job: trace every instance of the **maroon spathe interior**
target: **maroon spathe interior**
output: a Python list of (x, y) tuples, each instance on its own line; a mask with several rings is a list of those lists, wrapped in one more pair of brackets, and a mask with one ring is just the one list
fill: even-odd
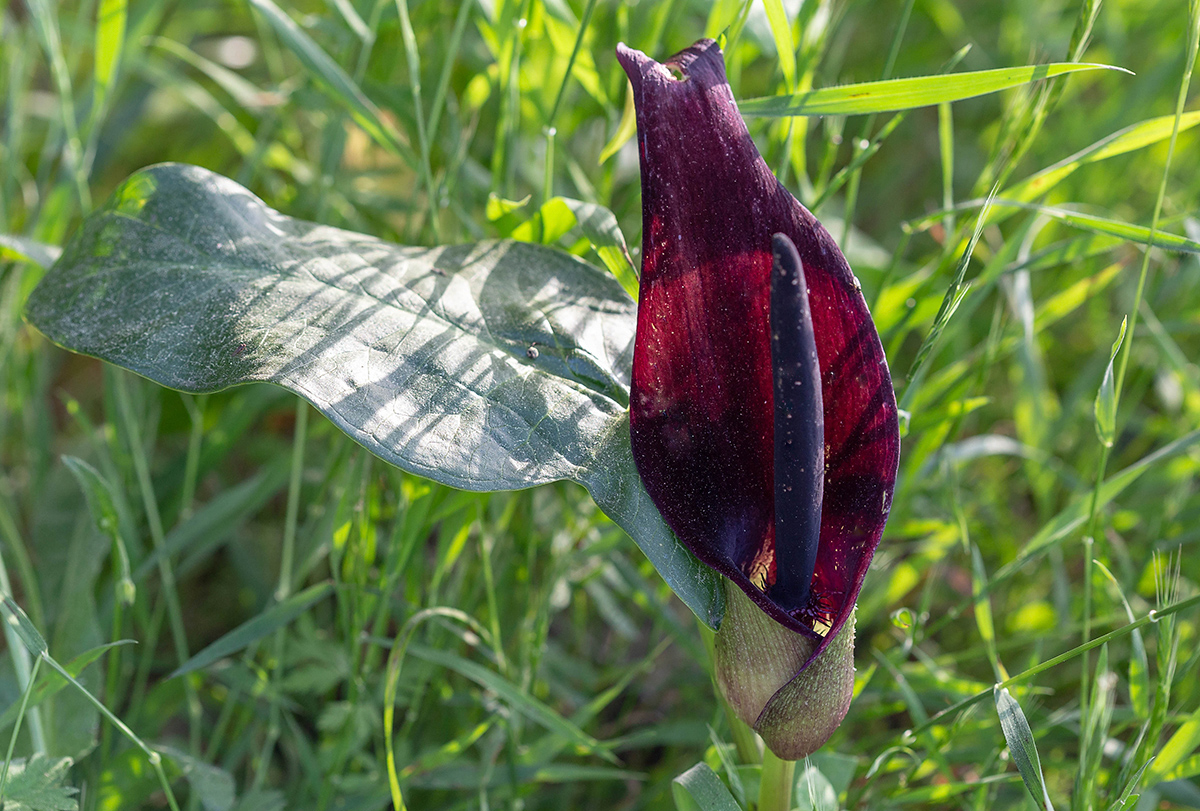
[[(643, 246), (641, 288), (632, 380), (631, 433), (634, 458), (650, 496), (678, 537), (703, 561), (735, 582), (770, 615), (791, 629), (814, 637), (813, 617), (832, 625), (825, 639), (831, 639), (850, 613), (889, 512), (899, 450), (896, 404), (884, 353), (864, 300), (844, 258), (825, 229), (780, 185), (760, 156), (740, 116), (725, 77), (722, 54), (714, 41), (705, 39), (661, 64), (622, 45), (617, 56), (631, 79), (636, 107), (643, 196)], [(773, 390), (768, 324), (772, 234), (780, 232), (792, 239), (804, 265), (821, 373), (824, 409), (826, 469), (820, 540), (810, 608), (791, 615), (770, 598), (774, 552)]]

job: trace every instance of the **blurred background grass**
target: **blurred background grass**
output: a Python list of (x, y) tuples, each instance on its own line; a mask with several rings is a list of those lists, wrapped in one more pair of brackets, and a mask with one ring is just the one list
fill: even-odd
[[(416, 245), (514, 235), (553, 194), (600, 204), (613, 210), (635, 257), (641, 228), (636, 146), (618, 138), (628, 87), (612, 51), (619, 40), (659, 57), (726, 30), (730, 81), (737, 99), (834, 84), (937, 72), (967, 45), (955, 71), (1070, 59), (1080, 16), (1099, 11), (1082, 57), (1134, 71), (1075, 74), (1059, 84), (913, 111), (889, 130), (891, 115), (748, 121), (769, 164), (847, 247), (885, 342), (902, 404), (911, 414), (891, 521), (859, 605), (859, 698), (816, 766), (846, 807), (1018, 808), (1028, 803), (990, 703), (923, 724), (938, 711), (1121, 624), (1161, 603), (1196, 594), (1200, 450), (1200, 265), (1195, 254), (1152, 251), (1109, 457), (1096, 437), (1092, 407), (1114, 341), (1135, 300), (1143, 248), (1023, 210), (995, 209), (964, 276), (971, 285), (912, 384), (906, 377), (952, 283), (979, 209), (942, 210), (1017, 181), (1133, 124), (1174, 113), (1187, 53), (1188, 9), (1183, 2), (826, 2), (785, 3), (797, 56), (787, 72), (762, 3), (532, 1), (457, 3), (351, 0), (291, 4), (17, 0), (0, 7), (0, 397), (0, 549), (13, 593), (62, 663), (115, 638), (139, 642), (76, 661), (81, 682), (165, 757), (180, 803), (210, 808), (386, 808), (382, 668), (396, 630), (423, 607), (458, 607), (481, 627), (441, 617), (419, 624), (399, 681), (395, 762), (412, 807), (664, 807), (674, 777), (702, 758), (720, 769), (730, 735), (713, 697), (698, 629), (634, 546), (572, 485), (495, 496), (456, 492), (385, 467), (280, 390), (255, 386), (198, 398), (177, 394), (52, 347), (20, 319), (23, 301), (42, 274), (37, 245), (61, 245), (88, 210), (134, 169), (160, 161), (193, 162), (236, 179), (283, 212)], [(1109, 807), (1130, 774), (1156, 752), (1138, 808), (1200, 804), (1200, 790), (1184, 779), (1200, 773), (1198, 694), (1195, 611), (1114, 640), (1104, 661), (1074, 656), (1014, 691), (1031, 723), (1052, 799), (1071, 808)], [(15, 754), (74, 758), (64, 779), (84, 808), (166, 807), (143, 753), (106, 723), (78, 691), (62, 690), (27, 712)], [(1149, 227), (1166, 170), (1160, 228), (1200, 239), (1200, 156), (1194, 131), (1183, 131), (1166, 169), (1170, 139), (1084, 166), (1051, 188), (1045, 203)], [(295, 539), (295, 583), (335, 579), (339, 588), (288, 625), (198, 673), (167, 678), (180, 662), (275, 603), (285, 538)], [(0, 707), (18, 704), (26, 677), (12, 637), (0, 670)], [(1092, 487), (1166, 447), (1141, 468), (1090, 521)], [(837, 174), (884, 131), (888, 136), (861, 169)], [(573, 228), (556, 244), (602, 263)], [(123, 548), (137, 598), (122, 605)], [(171, 551), (167, 570), (152, 555), (156, 533)], [(64, 464), (63, 454), (85, 460), (95, 479)]]

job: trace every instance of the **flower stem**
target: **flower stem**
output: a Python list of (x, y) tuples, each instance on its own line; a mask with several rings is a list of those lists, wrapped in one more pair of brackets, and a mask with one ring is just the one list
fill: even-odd
[(758, 807), (758, 811), (790, 811), (792, 790), (794, 779), (795, 761), (779, 759), (769, 748), (764, 747)]
[(765, 749), (761, 744), (754, 730), (747, 724), (739, 719), (733, 709), (718, 691), (718, 695), (731, 730), (731, 735), (740, 761), (745, 764), (752, 765), (761, 761), (760, 749)]
[(766, 748), (760, 746), (760, 742), (754, 730), (747, 724), (739, 719), (736, 713), (725, 698), (717, 684), (714, 671), (715, 667), (715, 633), (701, 622), (697, 621), (702, 641), (709, 658), (709, 673), (712, 678), (714, 692), (730, 726), (731, 734), (740, 763), (749, 765), (758, 764), (761, 760), (760, 749)]

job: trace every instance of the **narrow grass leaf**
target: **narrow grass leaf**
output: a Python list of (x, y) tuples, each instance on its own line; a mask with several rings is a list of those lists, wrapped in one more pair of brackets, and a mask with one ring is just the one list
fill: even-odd
[[(54, 670), (42, 670), (33, 685), (28, 700), (28, 707), (34, 707), (56, 694), (68, 684), (66, 680)], [(125, 639), (97, 646), (78, 655), (65, 665), (65, 669), (74, 677), (78, 677), (86, 667), (112, 648), (130, 644), (136, 644), (135, 640)], [(19, 703), (14, 703), (0, 717), (0, 729), (5, 729), (15, 721), (21, 709)]]
[(850, 115), (890, 112), (935, 105), (985, 95), (1040, 80), (1078, 71), (1099, 70), (1116, 70), (1128, 73), (1125, 69), (1108, 65), (1081, 63), (1051, 63), (1046, 65), (1017, 67), (861, 83), (801, 92), (786, 96), (763, 97), (740, 101), (738, 105), (743, 115), (773, 117), (789, 116)]
[(57, 246), (46, 244), (26, 237), (7, 234), (0, 234), (0, 260), (19, 261), (29, 262), (48, 269), (61, 255), (62, 249)]
[(1135, 629), (1131, 635), (1131, 652), (1128, 675), (1131, 705), (1138, 718), (1144, 721), (1149, 719), (1151, 710), (1150, 703), (1151, 692), (1148, 659), (1143, 637), (1140, 630)]
[[(1139, 720), (1148, 721), (1150, 716), (1150, 698), (1151, 694), (1148, 659), (1143, 637), (1140, 630), (1134, 629), (1131, 634), (1131, 649), (1128, 668), (1130, 703)], [(1137, 621), (1135, 615), (1116, 578), (1104, 563), (1094, 559), (1093, 564), (1104, 574), (1118, 594), (1129, 623)]]
[(538, 765), (520, 765), (495, 768), (492, 763), (484, 766), (467, 765), (452, 765), (413, 778), (412, 786), (425, 789), (454, 789), (476, 791), (484, 788), (509, 787), (515, 784), (575, 784), (590, 781), (638, 781), (646, 779), (646, 774), (619, 768), (561, 763)]
[(925, 365), (932, 356), (932, 351), (943, 331), (969, 291), (969, 285), (964, 285), (965, 274), (976, 246), (983, 232), (991, 200), (990, 196), (979, 214), (971, 237), (959, 259), (954, 278), (947, 290), (929, 331), (918, 350), (907, 376), (908, 383), (899, 404), (899, 409), (908, 410), (924, 373)]
[(94, 80), (95, 94), (93, 103), (97, 110), (103, 110), (116, 80), (116, 75), (124, 48), (127, 8), (126, 0), (101, 0), (97, 12), (95, 40), (95, 55)]
[(1054, 811), (1043, 777), (1040, 760), (1030, 726), (1018, 702), (1009, 692), (1007, 688), (994, 689), (994, 698), (1002, 730), (1013, 759), (1030, 794), (1038, 806), (1046, 811)]
[(3, 604), (8, 613), (6, 620), (28, 650), (35, 656), (40, 656), (48, 653), (48, 646), (44, 638), (22, 609), (11, 597), (3, 595)]
[(1034, 332), (1039, 333), (1069, 314), (1093, 297), (1104, 291), (1124, 268), (1124, 263), (1116, 262), (1092, 275), (1079, 280), (1045, 299), (1038, 305), (1034, 321)]
[(636, 111), (634, 103), (634, 95), (631, 88), (627, 88), (626, 99), (621, 118), (612, 137), (601, 150), (598, 160), (598, 164), (603, 164), (620, 150), (636, 133)]
[(1116, 675), (1108, 669), (1108, 644), (1101, 646), (1094, 673), (1095, 677), (1092, 685), (1090, 706), (1084, 719), (1080, 755), (1074, 796), (1082, 799), (1094, 797), (1105, 744), (1108, 739), (1115, 697)]
[(715, 729), (708, 727), (710, 741), (721, 765), (723, 771), (729, 783), (730, 790), (739, 807), (746, 805), (746, 795), (745, 788), (737, 768), (730, 755), (729, 751), (733, 746), (724, 743), (717, 734)]
[(1133, 792), (1141, 783), (1142, 777), (1146, 770), (1153, 762), (1152, 758), (1129, 778), (1120, 794), (1108, 807), (1107, 811), (1124, 811), (1135, 807), (1140, 795)]
[(420, 624), (438, 618), (454, 620), (476, 631), (489, 647), (495, 647), (489, 637), (488, 631), (470, 615), (455, 608), (443, 607), (430, 607), (417, 612), (408, 618), (393, 641), (384, 640), (380, 643), (391, 648), (387, 658), (383, 700), (383, 728), (385, 740), (385, 760), (388, 776), (389, 789), (394, 811), (407, 811), (400, 783), (400, 772), (397, 768), (394, 744), (395, 707), (403, 664), (413, 635)]
[(901, 791), (888, 798), (890, 803), (900, 806), (915, 805), (925, 808), (940, 806), (963, 794), (995, 784), (1012, 782), (1018, 779), (1017, 775), (1000, 774), (987, 776), (976, 781), (940, 783)]
[(204, 811), (230, 811), (236, 800), (236, 785), (233, 777), (227, 771), (172, 747), (158, 746), (156, 750), (174, 761), (199, 799)]
[[(1055, 164), (1044, 169), (1005, 189), (998, 197), (1021, 202), (1032, 202), (1083, 166), (1143, 148), (1169, 138), (1174, 127), (1175, 115), (1166, 115), (1143, 121), (1117, 131)], [(1180, 116), (1179, 132), (1200, 124), (1200, 110)]]
[(997, 679), (1003, 680), (1008, 678), (1008, 674), (998, 656), (991, 605), (987, 592), (987, 574), (977, 545), (972, 543), (970, 548), (972, 564), (972, 590), (974, 601), (974, 613), (978, 629)]
[(284, 487), (289, 473), (289, 458), (279, 457), (270, 462), (251, 478), (224, 491), (205, 504), (167, 534), (161, 547), (142, 559), (133, 574), (134, 581), (141, 582), (150, 574), (162, 559), (175, 560), (177, 555), (187, 553), (177, 568), (182, 572), (193, 567), (229, 538), (236, 527), (254, 514)]
[(552, 733), (560, 736), (583, 751), (600, 757), (615, 764), (618, 760), (606, 747), (548, 706), (496, 672), (450, 652), (414, 644), (409, 646), (409, 652), (420, 659), (452, 670), (499, 696), (515, 710)]
[[(1080, 526), (1088, 518), (1092, 505), (1092, 493), (1086, 493), (1078, 496), (1065, 508), (1046, 524), (1023, 546), (1015, 559), (997, 572), (992, 582), (1005, 579), (1035, 556), (1055, 543)], [(1104, 507), (1153, 466), (1187, 449), (1200, 442), (1200, 429), (1189, 433), (1153, 452), (1108, 478), (1100, 489), (1096, 509)]]
[(401, 159), (414, 169), (419, 168), (421, 164), (412, 150), (384, 120), (380, 112), (348, 74), (323, 50), (281, 9), (271, 0), (249, 0), (293, 54), (298, 58), (313, 79), (336, 101), (344, 106), (356, 123), (382, 147)]
[(408, 765), (399, 771), (399, 776), (407, 781), (418, 775), (424, 774), (451, 763), (458, 759), (492, 728), (498, 719), (492, 717), (467, 730), (435, 751)]
[(790, 22), (782, 0), (763, 0), (763, 4), (774, 41), (786, 88), (790, 93), (796, 86), (796, 57)]
[(256, 111), (269, 104), (281, 103), (285, 98), (280, 91), (266, 92), (244, 78), (239, 74), (198, 54), (189, 47), (168, 38), (155, 36), (148, 39), (147, 44), (180, 60), (206, 76), (232, 97), (237, 104), (249, 111)]
[(1200, 748), (1200, 710), (1196, 710), (1190, 717), (1179, 726), (1159, 751), (1153, 766), (1149, 772), (1148, 782), (1152, 784), (1171, 779), (1175, 779), (1181, 776), (1173, 772)]
[(742, 0), (716, 0), (710, 5), (704, 31), (704, 37), (715, 39), (722, 35), (725, 30), (736, 21), (743, 5)]
[(174, 678), (206, 667), (238, 651), (284, 627), (315, 604), (328, 596), (334, 589), (333, 583), (325, 582), (310, 587), (272, 606), (220, 638), (193, 656), (167, 677)]
[(1150, 228), (1112, 219), (1054, 207), (1019, 203), (998, 198), (992, 201), (996, 207), (1016, 207), (1038, 212), (1080, 229), (1097, 233), (1120, 237), (1129, 241), (1175, 251), (1194, 253), (1200, 253), (1200, 242), (1186, 237), (1158, 230), (1152, 232)]
[(740, 807), (728, 789), (713, 770), (707, 764), (700, 762), (675, 778), (672, 783), (672, 794), (677, 811), (740, 811)]
[(99, 471), (79, 458), (64, 454), (62, 461), (75, 478), (84, 494), (87, 506), (97, 530), (111, 541), (116, 570), (119, 575), (117, 586), (117, 598), (127, 605), (132, 604), (136, 596), (136, 588), (132, 578), (130, 561), (126, 545), (120, 529), (121, 521), (116, 505), (116, 495), (112, 486)]
[(1116, 357), (1125, 338), (1128, 318), (1126, 316), (1122, 322), (1117, 338), (1112, 345), (1109, 359), (1094, 404), (1095, 429), (1100, 442), (1106, 447), (1112, 447), (1115, 437), (1116, 414), (1118, 405), (1116, 397), (1114, 374), (1114, 364)]

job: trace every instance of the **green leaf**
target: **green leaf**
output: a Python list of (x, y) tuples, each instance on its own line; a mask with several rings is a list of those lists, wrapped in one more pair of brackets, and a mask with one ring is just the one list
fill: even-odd
[(242, 107), (251, 111), (260, 109), (266, 104), (283, 99), (281, 90), (277, 88), (270, 92), (264, 91), (244, 78), (236, 72), (205, 58), (186, 46), (173, 40), (163, 37), (150, 37), (145, 40), (146, 44), (174, 57), (207, 76), (215, 84), (228, 94)]
[(0, 234), (0, 260), (12, 260), (28, 262), (38, 265), (44, 268), (48, 268), (57, 260), (61, 253), (61, 249), (56, 246), (42, 243), (26, 237), (7, 234)]
[(1140, 795), (1132, 792), (1141, 784), (1142, 775), (1153, 762), (1153, 758), (1140, 768), (1135, 774), (1130, 777), (1121, 793), (1108, 807), (1107, 811), (1126, 811), (1135, 807)]
[(1150, 785), (1166, 780), (1182, 777), (1183, 775), (1175, 772), (1176, 768), (1200, 749), (1200, 710), (1196, 710), (1190, 717), (1179, 726), (1159, 751), (1155, 761), (1148, 774), (1148, 781)]
[(786, 87), (789, 91), (795, 88), (796, 82), (796, 58), (791, 26), (782, 0), (763, 0), (763, 4), (775, 44)]
[(252, 790), (242, 796), (234, 807), (233, 811), (286, 811), (286, 800), (282, 792), (275, 790), (256, 790)]
[(1150, 718), (1151, 707), (1150, 700), (1151, 695), (1148, 658), (1143, 637), (1139, 630), (1135, 629), (1131, 634), (1131, 652), (1128, 669), (1129, 686), (1131, 707), (1139, 720), (1145, 721)]
[(672, 589), (709, 626), (719, 625), (724, 600), (715, 575), (688, 553), (666, 526), (642, 486), (629, 449), (627, 405), (636, 305), (609, 274), (561, 251), (517, 242), (491, 242), (435, 248), (401, 247), (364, 235), (295, 220), (272, 210), (236, 183), (197, 167), (163, 164), (134, 174), (87, 220), (28, 300), (27, 318), (52, 340), (72, 350), (99, 357), (178, 390), (206, 393), (249, 381), (270, 381), (301, 395), (355, 440), (392, 465), (468, 491), (517, 489), (563, 479), (585, 485), (601, 509), (634, 538)]
[(636, 111), (632, 89), (627, 89), (625, 105), (623, 111), (622, 116), (612, 137), (602, 149), (598, 160), (598, 164), (603, 164), (620, 150), (623, 145), (636, 134)]
[[(639, 282), (624, 237), (614, 214), (604, 206), (564, 197), (554, 197), (547, 201), (534, 216), (514, 229), (511, 235), (514, 239), (545, 244), (553, 243), (577, 227), (632, 299), (637, 300)], [(488, 198), (490, 207), (495, 198)]]
[(310, 587), (274, 605), (223, 636), (192, 657), (167, 677), (172, 678), (201, 669), (246, 647), (285, 626), (313, 605), (333, 593), (333, 583), (325, 582)]
[(988, 580), (982, 557), (976, 544), (972, 543), (970, 548), (972, 563), (972, 590), (974, 601), (974, 613), (978, 629), (997, 679), (1004, 680), (1008, 678), (1008, 674), (999, 659), (994, 628), (993, 616), (987, 586)]
[(1154, 465), (1187, 449), (1200, 442), (1200, 429), (1191, 432), (1169, 443), (1109, 477), (1101, 487), (1094, 506), (1092, 493), (1079, 494), (1061, 511), (1039, 529), (1020, 550), (1014, 560), (1002, 567), (993, 578), (993, 583), (1005, 580), (1032, 559), (1060, 541), (1086, 521), (1092, 509), (1102, 509)]
[(111, 541), (120, 577), (116, 586), (117, 598), (126, 605), (132, 604), (136, 596), (136, 588), (132, 579), (128, 552), (120, 531), (120, 519), (116, 504), (116, 498), (113, 487), (94, 467), (76, 457), (65, 455), (61, 459), (75, 478), (84, 494), (88, 509), (98, 530)]
[(73, 762), (71, 758), (51, 759), (41, 754), (36, 754), (27, 761), (14, 760), (9, 766), (8, 779), (3, 798), (3, 808), (7, 811), (77, 811), (78, 804), (74, 797), (79, 789), (62, 785)]
[(172, 747), (158, 746), (157, 751), (174, 761), (199, 799), (204, 811), (230, 811), (236, 799), (236, 787), (234, 779), (227, 771), (198, 759)]
[(414, 776), (410, 782), (414, 787), (428, 789), (455, 789), (476, 792), (483, 788), (524, 784), (560, 783), (575, 784), (587, 781), (637, 781), (647, 779), (645, 774), (620, 768), (559, 763), (551, 763), (542, 765), (518, 765), (497, 769), (492, 764), (474, 765), (452, 765)]
[(612, 211), (602, 206), (568, 198), (557, 198), (573, 212), (580, 231), (589, 241), (607, 268), (614, 275), (631, 298), (636, 301), (638, 297), (639, 283), (636, 273), (636, 268), (630, 255), (624, 236)]
[(1094, 70), (1126, 70), (1115, 66), (1081, 63), (1052, 63), (1045, 65), (1004, 68), (980, 71), (868, 82), (800, 92), (787, 96), (756, 98), (738, 102), (743, 116), (781, 117), (786, 116), (853, 115), (897, 111), (935, 105), (979, 96), (1077, 71)]
[(598, 756), (615, 764), (618, 760), (593, 737), (518, 686), (488, 668), (449, 652), (414, 644), (409, 647), (410, 654), (426, 661), (452, 670), (496, 694), (520, 714), (586, 752)]
[(114, 85), (124, 46), (127, 15), (126, 0), (101, 0), (96, 17), (95, 52), (95, 73), (94, 77), (95, 97), (93, 103), (96, 109), (103, 109), (107, 98)]
[(36, 656), (48, 653), (48, 646), (44, 638), (19, 605), (8, 596), (3, 595), (3, 604), (8, 613), (6, 620), (29, 651)]
[(798, 811), (837, 811), (840, 807), (837, 798), (838, 794), (828, 777), (814, 764), (809, 762), (796, 772), (793, 807)]
[(1009, 692), (1007, 688), (994, 689), (994, 697), (1002, 731), (1008, 745), (1010, 753), (1035, 804), (1046, 811), (1053, 811), (1053, 806), (1048, 794), (1042, 773), (1040, 760), (1029, 724), (1018, 702)]
[(1115, 236), (1134, 242), (1175, 251), (1182, 251), (1192, 253), (1200, 253), (1200, 242), (1178, 235), (1158, 230), (1154, 231), (1152, 241), (1150, 228), (1112, 219), (1054, 207), (1020, 203), (997, 198), (991, 202), (995, 207), (1014, 207), (1038, 212), (1077, 228), (1100, 234)]
[[(1082, 166), (1139, 149), (1169, 138), (1174, 127), (1175, 115), (1167, 115), (1140, 122), (1113, 133), (1059, 162), (1040, 171), (1004, 190), (998, 197), (1021, 202), (1031, 202), (1042, 195)], [(1184, 114), (1179, 121), (1179, 132), (1200, 124), (1200, 111)]]
[(1115, 429), (1117, 406), (1114, 373), (1114, 362), (1126, 335), (1127, 316), (1122, 322), (1118, 336), (1112, 346), (1109, 360), (1094, 403), (1095, 429), (1100, 442), (1106, 447), (1112, 447), (1115, 437)]
[(677, 811), (741, 811), (739, 806), (728, 789), (713, 770), (706, 764), (701, 762), (676, 777), (672, 783), (672, 793)]
[(143, 558), (133, 575), (134, 582), (142, 582), (158, 565), (162, 558), (172, 559), (186, 551), (187, 555), (178, 565), (178, 572), (185, 571), (228, 540), (234, 529), (255, 513), (286, 484), (290, 466), (290, 458), (282, 457), (273, 460), (246, 481), (228, 488), (210, 500), (167, 534), (162, 546)]
[(412, 168), (420, 166), (417, 157), (396, 131), (388, 125), (376, 106), (363, 92), (350, 76), (324, 51), (281, 9), (271, 0), (249, 0), (279, 37), (282, 42), (300, 61), (317, 84), (334, 100), (344, 106), (356, 123), (382, 147), (403, 160)]
[[(43, 701), (55, 695), (69, 683), (55, 670), (47, 669), (40, 671), (37, 680), (33, 685), (28, 703), (29, 708), (37, 706)], [(112, 648), (129, 644), (135, 644), (135, 640), (127, 639), (97, 646), (74, 657), (64, 668), (72, 677), (78, 678), (86, 667)], [(14, 702), (0, 717), (0, 729), (6, 729), (15, 721), (21, 709), (20, 702)]]

